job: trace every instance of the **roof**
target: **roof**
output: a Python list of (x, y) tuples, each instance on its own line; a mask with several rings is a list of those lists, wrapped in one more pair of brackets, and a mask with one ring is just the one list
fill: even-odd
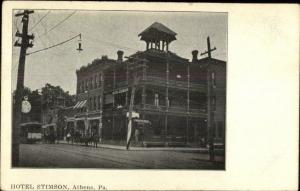
[(213, 58), (206, 57), (201, 59), (200, 59), (196, 62), (199, 64), (205, 64), (211, 61), (213, 62), (211, 63), (218, 64), (226, 64), (226, 61), (221, 60)]
[(104, 56), (100, 59), (98, 58), (93, 60), (92, 63), (87, 64), (89, 65), (81, 66), (80, 69), (76, 70), (76, 73), (81, 72), (88, 72), (93, 71), (97, 68), (98, 69), (104, 70), (110, 68), (113, 63), (117, 63), (117, 61), (112, 59), (110, 59)]
[(152, 29), (155, 29), (161, 32), (167, 33), (167, 34), (175, 36), (176, 35), (178, 34), (176, 33), (164, 25), (158, 22), (155, 22), (147, 28), (142, 32), (139, 35), (139, 36), (143, 35), (143, 34), (148, 32)]
[(149, 57), (158, 57), (156, 58), (166, 59), (169, 55), (169, 59), (170, 59), (174, 61), (179, 61), (179, 63), (187, 63), (188, 61), (188, 59), (183, 58), (174, 53), (170, 51), (166, 52), (152, 49), (148, 49), (150, 50), (142, 51), (137, 52), (130, 56), (131, 57), (138, 57), (142, 58)]
[(138, 36), (142, 36), (141, 40), (146, 39), (143, 37), (150, 36), (157, 36), (152, 33), (158, 32), (163, 34), (164, 38), (167, 38), (171, 40), (176, 40), (175, 36), (178, 34), (176, 33), (164, 25), (160, 23), (156, 22), (155, 22), (151, 25), (138, 35)]
[(29, 122), (21, 123), (20, 126), (34, 125), (41, 125), (41, 123), (37, 121), (31, 121)]

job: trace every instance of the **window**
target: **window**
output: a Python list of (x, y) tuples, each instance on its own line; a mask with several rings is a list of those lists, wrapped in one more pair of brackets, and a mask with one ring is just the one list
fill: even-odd
[(97, 85), (97, 73), (94, 77), (94, 88), (95, 88), (99, 87)]
[(97, 99), (95, 95), (94, 97), (94, 104), (93, 107), (95, 111), (97, 108)]
[(216, 76), (215, 72), (212, 72), (212, 77), (211, 75), (212, 81), (212, 85), (215, 89), (216, 87)]
[(217, 136), (221, 138), (223, 138), (224, 134), (224, 126), (222, 121), (218, 121), (218, 126), (217, 124), (218, 131), (218, 135)]
[(101, 99), (100, 95), (99, 97), (98, 95), (98, 107), (97, 105), (98, 109), (100, 109)]
[(89, 109), (92, 110), (93, 102), (92, 104), (93, 99), (91, 98), (90, 97), (89, 104)]
[(214, 111), (216, 110), (216, 96), (213, 96), (211, 102), (213, 112)]
[(154, 105), (157, 107), (159, 107), (159, 98), (157, 93), (155, 93)]
[(101, 85), (102, 77), (100, 73), (99, 72), (98, 79), (98, 87), (102, 86)]
[(91, 76), (90, 80), (90, 84), (88, 85), (90, 85), (90, 89), (93, 89), (93, 78)]
[(77, 85), (78, 90), (77, 88), (77, 93), (81, 93), (81, 89), (82, 87), (81, 82), (78, 82), (78, 87)]

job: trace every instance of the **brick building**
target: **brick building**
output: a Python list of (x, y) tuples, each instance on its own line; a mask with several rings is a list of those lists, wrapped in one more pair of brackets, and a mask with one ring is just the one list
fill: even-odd
[[(74, 116), (67, 116), (67, 131), (83, 134), (97, 133), (102, 141), (110, 140), (122, 142), (126, 140), (129, 104), (132, 96), (133, 110), (139, 115), (139, 119), (134, 120), (142, 141), (145, 145), (153, 143), (160, 145), (191, 145), (198, 146), (207, 142), (210, 135), (214, 136), (216, 142), (224, 143), (225, 125), (226, 75), (226, 62), (208, 57), (203, 59), (197, 59), (198, 50), (192, 52), (193, 57), (191, 62), (187, 59), (179, 56), (169, 50), (170, 43), (176, 40), (177, 34), (162, 24), (156, 22), (139, 34), (141, 40), (146, 42), (146, 50), (137, 52), (124, 60), (122, 51), (118, 51), (116, 60), (104, 56), (83, 67), (76, 71), (77, 77), (77, 84), (76, 103), (73, 108)], [(131, 96), (133, 85), (136, 90)]]

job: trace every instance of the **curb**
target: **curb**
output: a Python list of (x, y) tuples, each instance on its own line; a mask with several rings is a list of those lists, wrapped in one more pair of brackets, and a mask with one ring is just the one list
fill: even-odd
[[(128, 150), (129, 151), (195, 151), (204, 152), (208, 152), (208, 149), (206, 148), (191, 148), (173, 147), (150, 147), (152, 148), (146, 147), (130, 147)], [(123, 150), (127, 150), (125, 146), (120, 146), (104, 144), (98, 144), (98, 147), (96, 148), (105, 148), (110, 149)], [(59, 142), (59, 144), (63, 144), (72, 145), (72, 144), (65, 142)], [(77, 144), (73, 144), (73, 146), (82, 146), (84, 145)]]

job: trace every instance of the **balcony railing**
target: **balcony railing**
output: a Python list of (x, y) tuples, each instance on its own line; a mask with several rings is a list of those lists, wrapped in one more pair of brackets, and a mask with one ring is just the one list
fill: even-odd
[[(163, 86), (167, 86), (167, 82), (165, 78), (161, 77), (151, 76), (147, 76), (145, 80), (141, 79), (140, 82), (151, 85), (155, 85), (156, 86), (158, 85)], [(187, 81), (175, 80), (169, 80), (169, 87), (184, 89), (188, 90), (188, 83)], [(189, 85), (190, 89), (201, 89), (206, 90), (206, 83), (202, 82), (197, 83), (193, 82), (192, 84), (191, 81)], [(116, 81), (115, 86), (117, 88), (125, 87), (126, 86), (132, 84), (132, 79), (130, 79), (127, 84), (127, 81)], [(105, 87), (105, 89), (108, 89), (113, 88), (113, 84), (107, 84), (106, 82)]]
[[(149, 104), (145, 104), (145, 110), (148, 110), (160, 112), (165, 112), (167, 111), (167, 107), (165, 106), (157, 106)], [(169, 112), (186, 114), (188, 111), (186, 107), (174, 107), (170, 106), (168, 109), (168, 113)], [(206, 109), (204, 108), (200, 108), (198, 109), (189, 109), (189, 113), (193, 113), (197, 114), (198, 113), (206, 113)], [(141, 104), (134, 107), (138, 109), (143, 109)]]
[[(167, 82), (165, 78), (153, 76), (147, 76), (145, 83), (150, 84), (157, 85), (161, 85), (166, 86), (167, 84)], [(187, 89), (188, 87), (188, 83), (187, 81), (175, 80), (169, 80), (169, 87), (182, 88)], [(198, 82), (200, 83), (190, 83), (189, 85), (191, 89), (198, 88), (205, 88), (206, 86), (207, 85), (203, 82)]]

